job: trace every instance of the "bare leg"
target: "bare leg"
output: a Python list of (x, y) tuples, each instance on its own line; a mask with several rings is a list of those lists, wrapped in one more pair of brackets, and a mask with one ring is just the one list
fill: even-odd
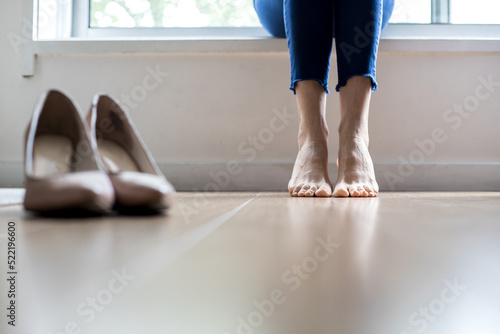
[(340, 111), (341, 119), (339, 129), (339, 146), (338, 159), (337, 163), (339, 168), (337, 180), (333, 194), (336, 197), (372, 197), (377, 196), (379, 188), (375, 178), (373, 164), (368, 149), (369, 144), (368, 123), (369, 107), (371, 95), (371, 79), (360, 76), (356, 76), (349, 79), (344, 87), (340, 87)]
[(309, 197), (315, 196), (322, 197), (330, 197), (332, 192), (331, 183), (328, 174), (328, 129), (325, 118), (326, 102), (326, 91), (316, 80), (305, 80), (296, 83), (296, 91), (299, 116), (299, 129), (298, 140), (299, 152), (293, 170), (292, 176), (288, 185), (288, 190), (292, 196)]

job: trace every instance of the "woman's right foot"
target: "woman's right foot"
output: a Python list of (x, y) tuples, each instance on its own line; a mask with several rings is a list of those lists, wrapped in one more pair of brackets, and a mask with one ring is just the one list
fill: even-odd
[(291, 178), (288, 185), (288, 189), (291, 196), (298, 197), (330, 197), (332, 193), (332, 189), (328, 173), (328, 153), (327, 142), (328, 134), (326, 133), (312, 138), (303, 138), (301, 141), (299, 135), (299, 152), (295, 162)]
[(291, 196), (298, 197), (330, 197), (332, 193), (332, 188), (328, 173), (328, 129), (325, 116), (326, 102), (326, 90), (316, 81), (301, 81), (296, 84), (297, 99), (299, 112), (299, 129), (298, 142), (299, 150), (288, 187)]

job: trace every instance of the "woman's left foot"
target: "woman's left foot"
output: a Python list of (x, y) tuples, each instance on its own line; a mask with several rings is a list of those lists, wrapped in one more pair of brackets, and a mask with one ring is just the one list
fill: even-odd
[[(338, 159), (337, 163), (339, 167), (337, 181), (333, 193), (333, 197), (377, 197), (379, 189), (375, 176), (372, 160), (368, 150), (368, 135), (367, 131), (359, 131), (359, 129), (353, 129), (346, 127), (339, 129), (339, 146)], [(361, 135), (360, 132), (367, 132)]]

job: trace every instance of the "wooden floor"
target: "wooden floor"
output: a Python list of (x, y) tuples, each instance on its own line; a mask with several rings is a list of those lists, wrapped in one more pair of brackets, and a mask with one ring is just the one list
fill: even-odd
[(7, 326), (5, 302), (8, 286), (2, 277), (0, 285), (2, 304), (0, 333), (30, 333), (152, 334), (252, 334), (392, 334), (434, 333), (445, 334), (499, 334), (500, 328), (500, 193), (382, 193), (379, 198), (347, 199), (291, 198), (285, 193), (180, 193), (175, 207), (165, 216), (113, 216), (86, 219), (40, 218), (27, 215), (18, 204), (23, 192), (5, 191), (0, 193), (0, 258), (3, 277), (7, 274), (7, 222), (15, 221), (17, 232), (17, 327)]

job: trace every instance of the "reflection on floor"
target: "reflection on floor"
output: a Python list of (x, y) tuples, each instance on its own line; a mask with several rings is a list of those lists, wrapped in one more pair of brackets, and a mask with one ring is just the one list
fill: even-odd
[[(22, 192), (2, 190), (0, 194), (0, 238), (2, 275), (7, 273), (7, 222), (15, 222), (17, 237), (17, 327), (8, 326), (3, 313), (0, 333), (78, 333), (107, 334), (120, 333), (233, 334), (237, 333), (302, 334), (340, 333), (345, 334), (432, 333), (449, 334), (499, 334), (500, 328), (500, 193), (382, 193), (379, 198), (346, 199), (324, 198), (291, 198), (284, 193), (180, 193), (176, 205), (166, 216), (112, 216), (84, 219), (40, 218), (25, 214), (18, 203)], [(0, 287), (3, 301), (9, 288), (3, 278)]]

